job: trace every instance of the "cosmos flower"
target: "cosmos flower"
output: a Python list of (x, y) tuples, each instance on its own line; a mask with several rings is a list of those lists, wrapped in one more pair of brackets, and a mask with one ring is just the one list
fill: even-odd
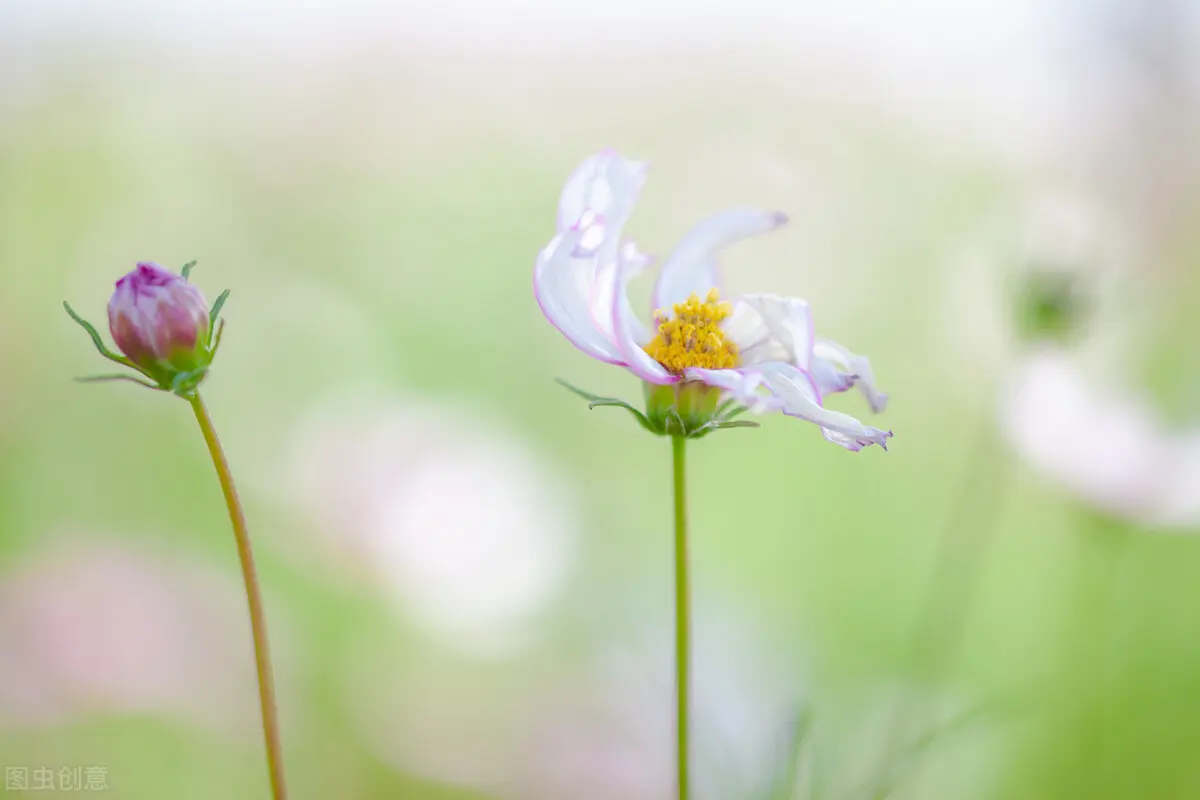
[(1144, 524), (1157, 529), (1195, 529), (1200, 520), (1200, 427), (1172, 428), (1145, 398), (1111, 383), (1092, 379), (1070, 355), (1058, 348), (1044, 347), (1032, 352), (1008, 380), (999, 408), (999, 420), (1002, 433), (1022, 460), (1088, 505), (1115, 516)]
[[(742, 239), (772, 231), (787, 222), (782, 213), (743, 209), (725, 210), (704, 220), (686, 234), (662, 266), (653, 295), (653, 325), (647, 329), (633, 311), (627, 295), (628, 284), (651, 260), (621, 236), (645, 178), (646, 166), (607, 150), (586, 159), (569, 177), (560, 196), (556, 235), (537, 256), (534, 279), (535, 296), (545, 316), (577, 348), (596, 359), (626, 368), (647, 384), (651, 421), (665, 402), (682, 411), (689, 393), (706, 398), (697, 403), (710, 421), (720, 397), (756, 411), (777, 411), (818, 424), (828, 440), (854, 451), (871, 444), (885, 446), (892, 433), (864, 424), (854, 417), (824, 407), (825, 397), (857, 386), (875, 412), (884, 410), (887, 398), (877, 390), (869, 361), (831, 340), (816, 338), (809, 304), (800, 299), (752, 293), (728, 302), (721, 299), (715, 258), (722, 249)], [(686, 436), (706, 426), (703, 415), (699, 427), (685, 424)]]

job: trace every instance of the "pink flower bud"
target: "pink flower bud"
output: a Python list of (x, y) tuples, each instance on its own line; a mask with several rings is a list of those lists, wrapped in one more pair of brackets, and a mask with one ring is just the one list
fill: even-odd
[(208, 352), (209, 310), (205, 299), (200, 291), (181, 276), (166, 270), (153, 263), (139, 263), (135, 269), (116, 282), (116, 287), (108, 305), (110, 331), (119, 349), (135, 364), (152, 374), (186, 372), (207, 365), (211, 358)]

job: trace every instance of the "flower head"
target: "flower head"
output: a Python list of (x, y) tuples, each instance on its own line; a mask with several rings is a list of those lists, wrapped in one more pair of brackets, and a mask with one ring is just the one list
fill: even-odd
[(201, 292), (181, 276), (149, 262), (143, 262), (116, 282), (114, 292), (108, 304), (108, 315), (110, 331), (117, 346), (131, 361), (146, 370), (165, 368), (181, 371), (196, 369), (205, 360), (209, 327), (209, 312), (207, 303)]
[[(663, 264), (653, 295), (653, 328), (646, 328), (631, 309), (626, 285), (651, 261), (621, 236), (644, 180), (646, 166), (608, 150), (587, 158), (569, 177), (560, 198), (557, 233), (536, 258), (534, 293), (548, 320), (577, 348), (597, 359), (627, 368), (647, 384), (648, 412), (645, 416), (628, 406), (648, 428), (662, 434), (696, 436), (732, 424), (723, 409), (777, 411), (819, 424), (826, 438), (853, 451), (872, 444), (885, 445), (891, 434), (824, 406), (825, 396), (858, 386), (874, 411), (883, 411), (887, 398), (877, 390), (868, 360), (832, 341), (815, 337), (810, 307), (804, 300), (765, 294), (747, 294), (729, 301), (722, 300), (716, 266), (718, 251), (747, 237), (775, 230), (787, 221), (783, 213), (744, 209), (727, 210), (708, 217), (687, 233)], [(586, 395), (596, 405), (626, 405), (617, 400)]]
[(118, 281), (108, 304), (109, 329), (122, 357), (109, 351), (94, 328), (64, 303), (67, 313), (88, 332), (101, 355), (114, 362), (133, 369), (147, 378), (149, 382), (128, 374), (99, 376), (81, 380), (131, 380), (154, 389), (190, 396), (204, 379), (219, 344), (221, 328), (217, 321), (228, 291), (221, 293), (210, 310), (202, 293), (188, 281), (188, 274), (195, 262), (186, 265), (179, 275), (152, 263), (144, 261)]

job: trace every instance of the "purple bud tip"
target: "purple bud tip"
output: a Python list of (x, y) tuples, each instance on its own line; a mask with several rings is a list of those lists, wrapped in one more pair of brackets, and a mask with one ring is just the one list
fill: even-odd
[(115, 285), (118, 289), (126, 286), (136, 293), (141, 293), (150, 287), (160, 287), (169, 285), (173, 282), (182, 280), (181, 276), (175, 274), (152, 262), (139, 262), (135, 269), (118, 280)]

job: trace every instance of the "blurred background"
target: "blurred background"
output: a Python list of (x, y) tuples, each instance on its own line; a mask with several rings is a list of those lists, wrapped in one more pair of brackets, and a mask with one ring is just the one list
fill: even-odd
[[(786, 210), (790, 225), (725, 253), (728, 287), (808, 298), (821, 333), (869, 356), (892, 405), (875, 423), (895, 431), (892, 448), (851, 454), (825, 442), (815, 427), (780, 417), (691, 446), (696, 653), (695, 767), (702, 800), (806, 798), (1191, 798), (1200, 790), (1200, 296), (1199, 3), (1182, 0), (914, 0), (896, 7), (866, 2), (489, 2), (10, 0), (0, 2), (0, 741), (8, 793), (40, 776), (43, 797), (97, 791), (128, 798), (267, 797), (244, 596), (222, 501), (195, 422), (183, 403), (123, 384), (79, 386), (70, 377), (105, 371), (84, 334), (61, 311), (62, 299), (99, 324), (114, 281), (143, 259), (176, 269), (190, 259), (209, 299), (231, 287), (223, 349), (204, 391), (246, 501), (270, 617), (290, 784), (295, 798), (647, 799), (670, 797), (672, 773), (670, 458), (666, 441), (644, 435), (623, 412), (589, 411), (552, 379), (636, 401), (641, 391), (629, 374), (582, 357), (543, 319), (529, 289), (534, 255), (552, 235), (558, 189), (582, 157), (609, 145), (653, 165), (628, 233), (660, 256), (700, 217), (735, 204)], [(859, 397), (843, 395), (832, 406), (869, 417)]]

